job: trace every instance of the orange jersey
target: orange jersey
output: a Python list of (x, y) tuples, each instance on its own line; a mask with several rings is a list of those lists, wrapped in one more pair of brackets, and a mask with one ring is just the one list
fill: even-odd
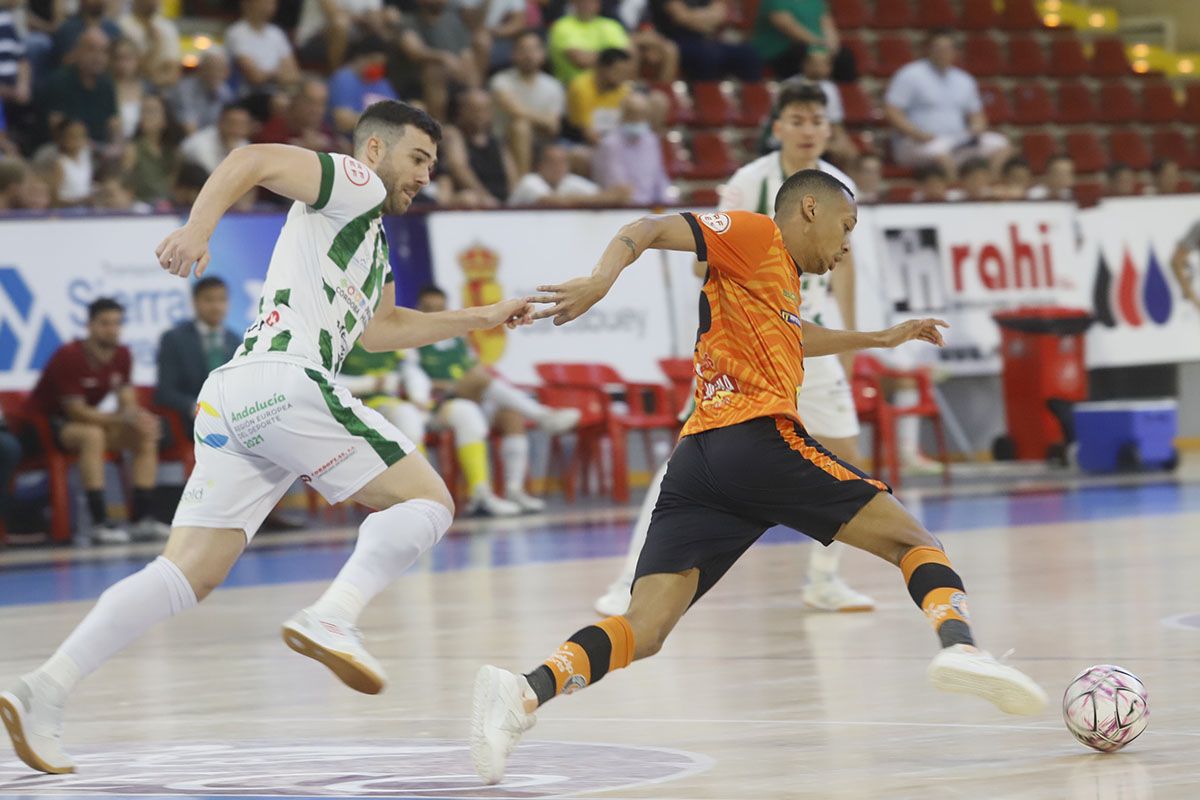
[(700, 298), (700, 323), (693, 357), (696, 380), (696, 409), (682, 429), (682, 436), (737, 424), (757, 417), (784, 416), (799, 421), (796, 396), (803, 379), (803, 335), (799, 313), (801, 301), (799, 269), (784, 246), (780, 230), (770, 217), (745, 211), (730, 211), (721, 213), (685, 214), (696, 238), (697, 258), (708, 263), (708, 273)]

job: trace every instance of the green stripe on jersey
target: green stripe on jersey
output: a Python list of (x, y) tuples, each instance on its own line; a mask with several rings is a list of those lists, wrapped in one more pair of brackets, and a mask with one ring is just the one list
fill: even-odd
[(323, 367), (328, 370), (333, 370), (332, 359), (332, 337), (328, 330), (322, 329), (319, 334), (319, 348)]
[(272, 338), (268, 352), (283, 352), (287, 351), (292, 335), (292, 331), (283, 331)]
[(344, 319), (344, 323), (348, 333), (352, 332), (357, 322), (357, 319), (352, 312), (348, 311), (347, 312)]
[(333, 303), (334, 299), (336, 295), (334, 288), (327, 283), (323, 281), (323, 287), (329, 303)]
[(351, 259), (363, 242), (372, 222), (379, 216), (382, 210), (383, 202), (379, 205), (355, 218), (345, 225), (338, 233), (332, 243), (328, 252), (329, 257), (343, 272), (347, 269)]
[(280, 289), (275, 292), (273, 300), (274, 305), (279, 306), (281, 305), (288, 306), (290, 301), (290, 289)]
[(316, 210), (321, 210), (326, 206), (330, 198), (332, 190), (334, 178), (334, 167), (333, 160), (329, 154), (323, 153), (316, 153), (319, 159), (321, 170), (321, 179), (318, 198), (312, 207)]
[(254, 348), (257, 343), (258, 336), (246, 338), (243, 343), (244, 351), (243, 355), (249, 354)]
[(384, 462), (389, 466), (404, 457), (405, 453), (399, 444), (390, 440), (364, 422), (349, 408), (342, 405), (333, 388), (321, 373), (307, 368), (304, 372), (317, 384), (328, 407), (335, 420), (341, 424), (350, 434), (363, 438)]

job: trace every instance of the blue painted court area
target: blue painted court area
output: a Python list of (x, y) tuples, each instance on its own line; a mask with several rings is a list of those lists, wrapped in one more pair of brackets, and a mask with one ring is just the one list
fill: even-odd
[[(1001, 527), (1098, 520), (1200, 511), (1200, 492), (1195, 485), (1168, 481), (1151, 484), (924, 498), (916, 512), (933, 533)], [(600, 522), (570, 525), (544, 525), (519, 531), (486, 531), (449, 535), (432, 553), (428, 568), (436, 572), (611, 557), (624, 555), (632, 522)], [(19, 605), (93, 599), (111, 584), (142, 567), (148, 559), (143, 556), (79, 561), (64, 553), (54, 555), (55, 562), (0, 567), (0, 605)], [(225, 585), (230, 586), (255, 586), (331, 579), (347, 558), (353, 543), (272, 543), (268, 536), (257, 541), (238, 562)], [(762, 537), (761, 544), (795, 543), (797, 534), (785, 528), (775, 528)]]

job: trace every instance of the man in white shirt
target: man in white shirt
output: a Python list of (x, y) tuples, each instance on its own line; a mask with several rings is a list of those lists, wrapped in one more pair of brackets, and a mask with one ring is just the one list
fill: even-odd
[(543, 71), (546, 60), (546, 51), (540, 35), (537, 31), (525, 31), (517, 37), (513, 51), (513, 66), (498, 73), (490, 80), (489, 88), (496, 101), (497, 110), (496, 117), (498, 131), (505, 139), (520, 173), (527, 173), (533, 168), (533, 150), (538, 143), (558, 136), (566, 106), (566, 91), (561, 83)]
[(536, 171), (525, 175), (517, 184), (508, 201), (511, 206), (569, 207), (618, 205), (628, 201), (628, 190), (621, 188), (602, 191), (598, 185), (583, 177), (569, 172), (569, 156), (566, 146), (556, 142), (549, 142), (539, 147), (536, 163)]
[(950, 176), (954, 176), (958, 165), (969, 158), (981, 156), (988, 158), (996, 175), (1013, 150), (1004, 134), (989, 130), (977, 84), (972, 76), (955, 65), (958, 52), (951, 30), (935, 30), (927, 40), (928, 57), (904, 65), (891, 79), (884, 98), (886, 117), (898, 133), (895, 145), (895, 156), (898, 163), (914, 167), (933, 162), (939, 162)]
[(325, 61), (331, 70), (341, 66), (350, 43), (368, 34), (386, 36), (386, 18), (382, 0), (303, 0), (295, 35), (298, 50), (303, 60)]
[(235, 149), (248, 144), (251, 131), (252, 119), (246, 109), (237, 104), (229, 104), (224, 107), (216, 124), (200, 129), (183, 140), (180, 146), (180, 152), (183, 160), (201, 166), (210, 173), (214, 171), (224, 158)]
[(118, 22), (122, 35), (134, 44), (142, 59), (142, 75), (158, 86), (171, 86), (178, 80), (181, 67), (181, 55), (178, 27), (160, 13), (161, 0), (132, 0), (129, 13), (125, 14)]
[(295, 83), (299, 78), (299, 68), (286, 34), (277, 26), (271, 23), (277, 9), (277, 0), (242, 0), (242, 18), (228, 29), (225, 35), (225, 43), (246, 85), (252, 90), (269, 90), (276, 87)]

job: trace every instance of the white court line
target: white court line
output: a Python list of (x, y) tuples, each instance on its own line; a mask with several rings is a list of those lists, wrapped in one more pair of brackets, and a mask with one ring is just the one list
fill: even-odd
[[(1159, 621), (1165, 626), (1174, 629), (1187, 631), (1195, 634), (1200, 628), (1200, 611), (1191, 611), (1166, 617)], [(1183, 623), (1184, 619), (1191, 619), (1195, 621), (1191, 623)]]

